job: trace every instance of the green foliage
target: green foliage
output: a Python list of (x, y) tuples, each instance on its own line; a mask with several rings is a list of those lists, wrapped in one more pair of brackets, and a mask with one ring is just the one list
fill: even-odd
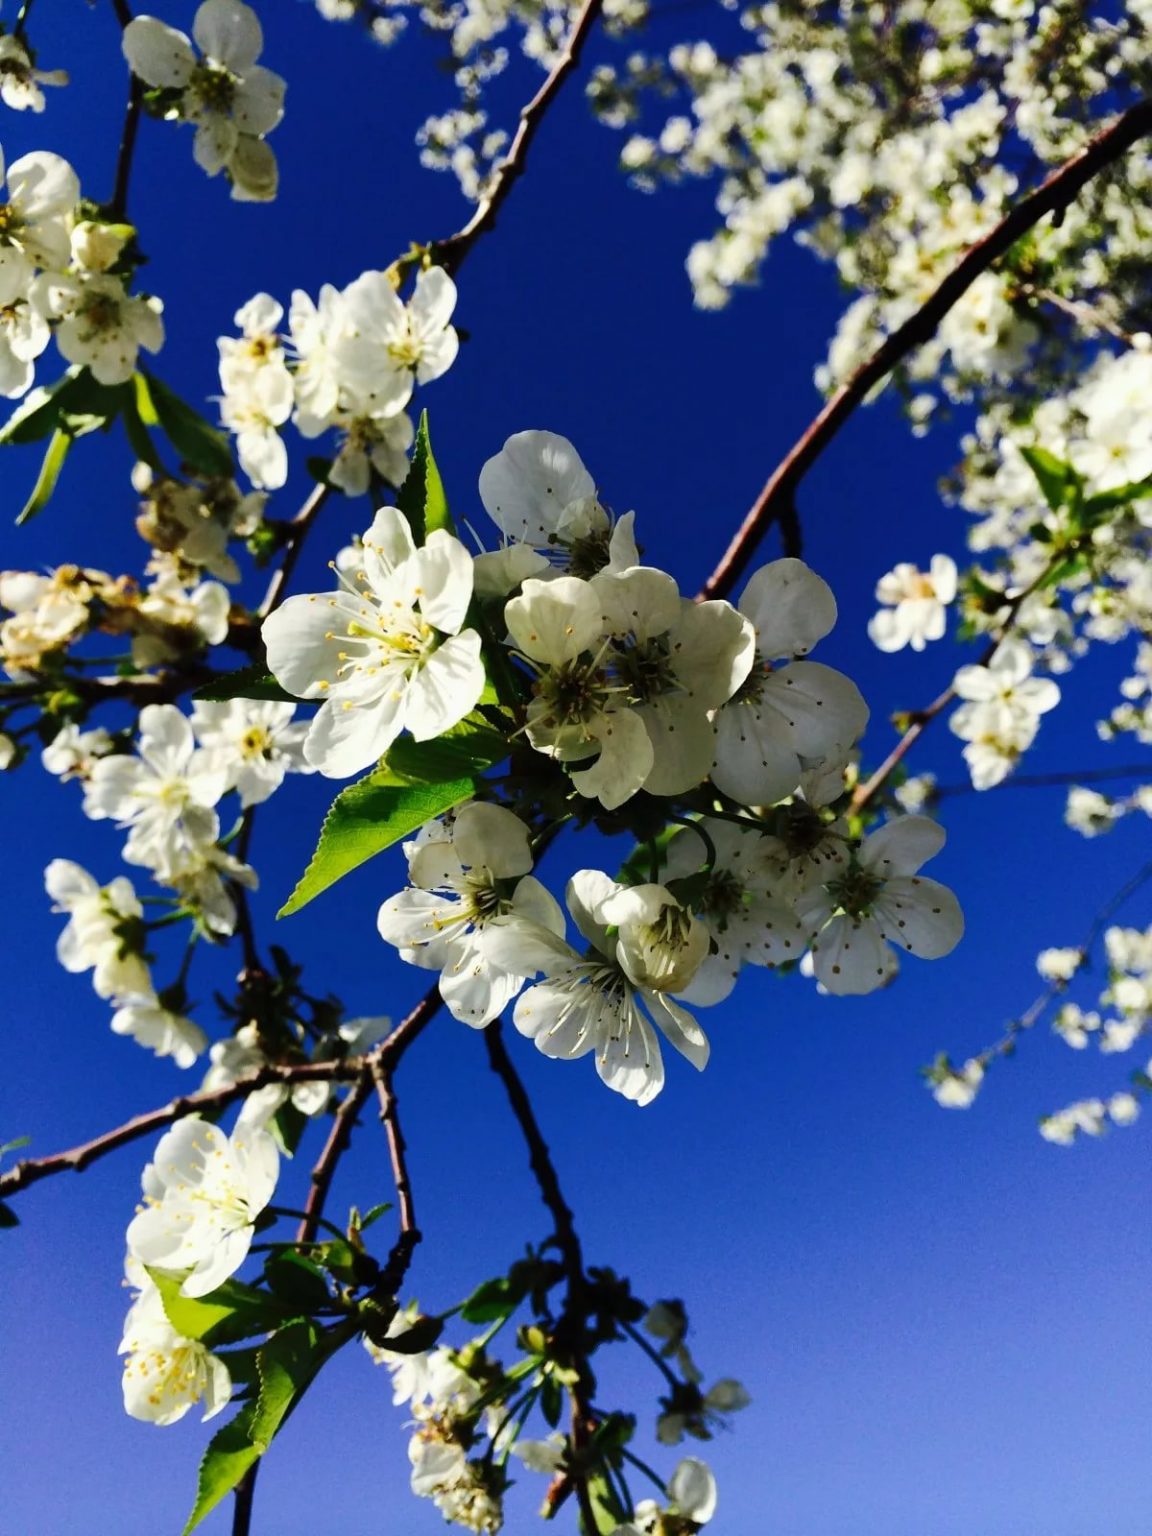
[(397, 505), (407, 520), (417, 544), (423, 544), (430, 533), (441, 529), (451, 533), (455, 532), (442, 481), (430, 445), (427, 411), (423, 411), (420, 418), (409, 472), (397, 495)]
[(323, 1331), (308, 1321), (296, 1321), (279, 1332), (260, 1349), (256, 1357), (256, 1375), (259, 1385), (256, 1396), (242, 1407), (239, 1414), (214, 1435), (201, 1462), (195, 1504), (182, 1533), (188, 1536), (238, 1483), (247, 1471), (264, 1453), (326, 1361), (353, 1335), (349, 1326)]
[(166, 1316), (174, 1329), (185, 1338), (199, 1341), (210, 1347), (236, 1342), (269, 1332), (297, 1313), (299, 1308), (287, 1308), (281, 1299), (232, 1278), (204, 1298), (189, 1298), (179, 1294), (184, 1275), (150, 1268), (149, 1273), (159, 1292)]
[(229, 477), (234, 469), (228, 435), (211, 424), (156, 377), (141, 369), (134, 379), (137, 405), (145, 425), (157, 425), (175, 449), (183, 462), (193, 469), (210, 476)]
[(294, 914), (352, 870), (431, 820), (473, 797), (483, 771), (506, 754), (508, 746), (500, 735), (487, 727), (465, 723), (449, 735), (432, 743), (398, 742), (388, 754), (382, 766), (337, 795), (322, 825), (318, 845), (301, 879), (277, 916)]
[(71, 434), (59, 426), (53, 433), (34, 486), (16, 520), (17, 525), (22, 525), (40, 512), (50, 499), (56, 487), (65, 460), (74, 440)]
[(1059, 512), (1068, 502), (1070, 495), (1078, 483), (1078, 478), (1071, 465), (1062, 461), (1045, 449), (1029, 446), (1022, 446), (1020, 452), (1035, 476), (1043, 496), (1050, 509)]
[(193, 697), (209, 701), (226, 701), (234, 699), (251, 699), (264, 701), (299, 702), (294, 696), (286, 692), (263, 663), (254, 663), (235, 671), (221, 676), (195, 690)]

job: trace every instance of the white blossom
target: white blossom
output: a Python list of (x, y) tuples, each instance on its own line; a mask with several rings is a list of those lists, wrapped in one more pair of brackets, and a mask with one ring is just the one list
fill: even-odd
[[(663, 1087), (664, 1073), (657, 1030), (700, 1071), (708, 1063), (708, 1041), (690, 1014), (666, 995), (632, 979), (617, 959), (617, 942), (610, 934), (606, 908), (627, 889), (596, 870), (581, 870), (569, 882), (566, 895), (570, 914), (592, 950), (584, 956), (544, 928), (494, 930), (492, 951), (499, 962), (523, 975), (543, 972), (545, 979), (527, 988), (516, 1001), (513, 1017), (516, 1028), (534, 1042), (543, 1055), (571, 1060), (593, 1051), (599, 1076), (611, 1089), (640, 1104), (649, 1103)], [(670, 938), (674, 952), (679, 950), (679, 935)]]
[(55, 903), (54, 911), (67, 913), (69, 920), (57, 942), (57, 959), (64, 969), (75, 974), (92, 969), (94, 991), (103, 998), (151, 990), (149, 971), (140, 950), (143, 938), (143, 910), (130, 880), (121, 876), (103, 887), (79, 865), (66, 859), (54, 859), (45, 870), (45, 887)]
[(957, 571), (955, 563), (949, 556), (937, 554), (933, 557), (927, 572), (922, 572), (913, 564), (900, 562), (878, 582), (875, 593), (876, 601), (885, 606), (869, 621), (868, 634), (881, 651), (893, 652), (910, 645), (914, 651), (922, 651), (928, 641), (940, 639), (945, 631), (947, 605), (956, 597)]
[(105, 756), (96, 761), (86, 784), (84, 813), (95, 819), (111, 818), (130, 831), (123, 855), (128, 862), (153, 868), (161, 878), (177, 868), (188, 843), (213, 843), (216, 839), (219, 825), (213, 808), (226, 790), (227, 772), (196, 747), (191, 724), (174, 705), (149, 705), (140, 711), (138, 754)]
[(204, 1031), (189, 1018), (165, 1006), (146, 982), (143, 987), (116, 996), (117, 1006), (111, 1022), (112, 1032), (130, 1037), (159, 1057), (171, 1057), (177, 1066), (184, 1069), (190, 1068), (209, 1045)]
[(796, 902), (798, 916), (814, 935), (811, 945), (815, 977), (831, 994), (866, 994), (890, 981), (897, 971), (899, 949), (929, 960), (948, 955), (963, 935), (964, 921), (958, 902), (950, 889), (919, 875), (920, 867), (944, 846), (945, 832), (938, 824), (924, 817), (904, 816), (867, 835), (849, 867), (822, 886), (810, 888)]
[(253, 1236), (253, 1223), (271, 1199), (277, 1180), (279, 1159), (274, 1141), (263, 1129), (238, 1128), (230, 1138), (217, 1127), (193, 1115), (179, 1121), (162, 1138), (143, 1176), (145, 1203), (127, 1229), (128, 1250), (145, 1265), (187, 1273), (180, 1288), (183, 1296), (205, 1296), (234, 1274), (246, 1258)]
[[(786, 558), (760, 568), (749, 580), (738, 607), (755, 631), (755, 659), (733, 698), (716, 716), (716, 762), (711, 776), (717, 787), (743, 805), (769, 805), (796, 790), (805, 767), (816, 766), (855, 742), (867, 724), (868, 710), (855, 685), (844, 675), (821, 664), (802, 659), (836, 624), (836, 604), (828, 585), (799, 560)], [(781, 657), (791, 658), (782, 666), (773, 665)]]
[(123, 51), (133, 72), (149, 86), (179, 94), (167, 115), (193, 123), (196, 127), (194, 154), (197, 164), (211, 177), (224, 170), (232, 184), (232, 196), (244, 200), (275, 194), (275, 159), (262, 138), (274, 129), (283, 116), (284, 79), (256, 63), (264, 45), (258, 15), (241, 0), (203, 0), (193, 19), (193, 36), (201, 58), (186, 35), (151, 16), (136, 16), (123, 31)]
[(444, 822), (432, 824), (418, 841), (408, 846), (410, 888), (388, 899), (379, 909), (378, 930), (385, 941), (396, 945), (405, 959), (424, 968), (440, 971), (440, 992), (455, 1019), (481, 1027), (500, 1015), (522, 987), (528, 973), (516, 974), (490, 958), (489, 946), (495, 923), (513, 929), (520, 923), (539, 924), (562, 939), (564, 916), (546, 888), (530, 874), (533, 862), (527, 826), (509, 810), (497, 805), (472, 801)]
[(209, 763), (225, 771), (227, 789), (236, 789), (243, 809), (265, 802), (280, 786), (288, 772), (304, 773), (313, 771), (302, 752), (308, 725), (295, 719), (296, 706), (286, 702), (235, 699), (221, 702), (194, 701), (190, 725), (201, 748), (207, 753)]
[(119, 1353), (126, 1356), (122, 1379), (125, 1411), (133, 1418), (163, 1426), (178, 1422), (194, 1406), (203, 1402), (205, 1422), (221, 1412), (231, 1400), (232, 1382), (226, 1363), (203, 1344), (180, 1336), (168, 1320), (158, 1289), (148, 1280), (127, 1314)]
[(485, 684), (479, 633), (463, 626), (472, 593), (472, 562), (460, 542), (443, 530), (434, 531), (418, 550), (404, 517), (395, 507), (381, 508), (362, 541), (362, 566), (334, 594), (291, 597), (262, 624), (270, 669), (290, 694), (324, 701), (310, 726), (304, 749), (308, 761), (327, 777), (346, 777), (375, 763), (405, 728), (418, 740), (428, 740), (451, 728), (475, 707)]

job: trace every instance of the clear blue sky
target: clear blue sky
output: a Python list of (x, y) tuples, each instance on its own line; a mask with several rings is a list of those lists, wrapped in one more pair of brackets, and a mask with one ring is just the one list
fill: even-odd
[[(941, 1047), (962, 1058), (1033, 997), (1038, 948), (1078, 941), (1093, 911), (1146, 857), (1143, 825), (1089, 845), (1060, 825), (1060, 790), (1010, 790), (948, 802), (949, 844), (931, 871), (955, 887), (968, 914), (968, 938), (948, 961), (908, 964), (898, 986), (865, 1000), (822, 999), (805, 983), (749, 973), (728, 1005), (707, 1014), (714, 1058), (702, 1078), (674, 1059), (663, 1096), (643, 1112), (605, 1091), (587, 1065), (552, 1064), (512, 1037), (591, 1259), (630, 1273), (640, 1294), (686, 1298), (704, 1371), (743, 1377), (755, 1402), (706, 1452), (721, 1479), (717, 1533), (735, 1536), (1145, 1536), (1152, 1394), (1143, 1335), (1152, 1268), (1144, 1126), (1068, 1152), (1047, 1146), (1035, 1132), (1038, 1114), (1119, 1083), (1128, 1063), (1075, 1054), (1045, 1033), (1027, 1040), (967, 1115), (937, 1109), (917, 1071)], [(806, 254), (781, 245), (755, 290), (717, 316), (693, 312), (682, 260), (690, 240), (712, 227), (706, 187), (641, 198), (614, 171), (618, 140), (592, 125), (575, 88), (550, 117), (504, 215), (462, 269), (459, 320), (471, 335), (451, 376), (426, 391), (437, 452), (457, 513), (482, 518), (473, 487), (480, 464), (513, 430), (540, 426), (570, 435), (616, 508), (636, 507), (648, 554), (694, 590), (766, 474), (819, 404), (810, 380), (843, 299)], [(191, 398), (214, 392), (215, 340), (251, 293), (340, 283), (463, 221), (453, 183), (419, 169), (411, 135), (422, 112), (451, 101), (432, 46), (413, 37), (390, 53), (284, 0), (265, 5), (269, 64), (290, 78), (287, 118), (273, 139), (283, 167), (281, 198), (272, 208), (238, 207), (193, 167), (189, 132), (145, 121), (132, 191), (153, 289), (170, 299), (160, 374)], [(119, 1388), (122, 1238), (150, 1144), (139, 1143), (84, 1174), (43, 1183), (19, 1199), (20, 1231), (4, 1235), (3, 1473), (0, 1536), (176, 1536), (208, 1431), (191, 1418), (164, 1431), (125, 1418)], [(31, 1131), (36, 1153), (71, 1144), (186, 1087), (187, 1078), (108, 1031), (108, 1008), (53, 961), (57, 928), (40, 881), (49, 857), (75, 856), (105, 881), (121, 870), (115, 830), (80, 817), (79, 795), (30, 767), (6, 784), (5, 1016), (9, 1061), (0, 1090), (0, 1138)], [(935, 484), (956, 453), (947, 429), (916, 443), (886, 402), (859, 417), (807, 483), (801, 499), (808, 557), (839, 595), (841, 623), (820, 658), (851, 671), (873, 706), (872, 760), (892, 742), (886, 715), (930, 699), (958, 661), (949, 646), (884, 659), (865, 639), (873, 581), (896, 560), (964, 553), (961, 513), (942, 507)], [(515, 1129), (474, 1034), (444, 1016), (409, 1055), (398, 1080), (424, 1242), (412, 1270), (412, 1290), (429, 1307), (449, 1305), (548, 1231)], [(256, 1506), (258, 1536), (421, 1536), (444, 1529), (435, 1509), (407, 1494), (406, 1435), (383, 1374), (353, 1350), (325, 1374), (266, 1461)], [(41, 146), (72, 156), (86, 189), (102, 197), (110, 186), (123, 89), (110, 10), (39, 0), (33, 33), (46, 65), (67, 64), (75, 78), (39, 121), (6, 113), (0, 128), (7, 157)], [(405, 1013), (423, 986), (376, 938), (375, 908), (402, 880), (399, 853), (371, 864), (274, 934), (356, 1013)], [(5, 567), (73, 560), (139, 571), (126, 452), (118, 441), (84, 441), (39, 522), (4, 534)], [(256, 905), (263, 929), (308, 855), (331, 785), (294, 780), (261, 819), (252, 853), (265, 883)], [(1030, 766), (1082, 767), (1107, 760), (1090, 721), (1109, 707), (1109, 666), (1093, 664), (1071, 679)], [(338, 1185), (333, 1209), (390, 1196), (382, 1139), (366, 1125)], [(336, 548), (366, 521), (364, 505), (333, 504), (296, 579), (306, 591)], [(604, 1378), (652, 1425), (658, 1383), (648, 1367), (622, 1350)], [(964, 776), (956, 743), (938, 729), (914, 760), (952, 783)], [(35, 466), (9, 451), (0, 493), (6, 528)], [(508, 1532), (533, 1531), (539, 1482), (511, 1495)], [(551, 860), (559, 881), (582, 859), (570, 841)], [(192, 982), (211, 1027), (211, 967)], [(287, 516), (307, 487), (295, 481), (271, 509)], [(668, 22), (684, 35), (712, 24), (695, 11)]]

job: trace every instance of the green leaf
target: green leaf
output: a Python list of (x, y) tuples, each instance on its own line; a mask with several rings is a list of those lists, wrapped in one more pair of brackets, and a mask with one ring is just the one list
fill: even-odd
[(51, 438), (34, 487), (28, 499), (16, 519), (16, 525), (24, 524), (40, 512), (50, 499), (56, 487), (63, 465), (74, 440), (72, 435), (61, 427), (57, 427)]
[(296, 1308), (311, 1311), (328, 1304), (332, 1298), (322, 1270), (313, 1260), (300, 1253), (285, 1250), (269, 1255), (264, 1264), (264, 1280), (278, 1298)]
[(281, 1302), (269, 1294), (234, 1280), (229, 1280), (204, 1298), (189, 1298), (180, 1294), (183, 1275), (150, 1268), (148, 1273), (156, 1285), (168, 1320), (176, 1331), (186, 1338), (200, 1341), (210, 1346), (232, 1343), (271, 1331), (292, 1315)]
[(74, 388), (82, 370), (72, 368), (51, 385), (33, 390), (13, 412), (0, 430), (0, 444), (25, 444), (45, 438), (57, 428), (68, 391)]
[(322, 825), (318, 845), (304, 873), (277, 917), (291, 916), (354, 869), (432, 819), (471, 798), (478, 781), (473, 773), (427, 785), (397, 783), (395, 773), (387, 769), (377, 771), (342, 791), (333, 802)]
[(215, 427), (153, 375), (141, 370), (137, 377), (143, 384), (137, 384), (137, 404), (143, 418), (148, 420), (148, 410), (142, 403), (142, 393), (146, 391), (149, 407), (161, 429), (186, 463), (208, 475), (227, 477), (233, 472), (232, 452), (227, 434)]
[(290, 1324), (259, 1350), (256, 1363), (260, 1389), (256, 1398), (243, 1406), (238, 1415), (215, 1434), (207, 1448), (200, 1469), (196, 1501), (183, 1532), (188, 1536), (238, 1483), (245, 1473), (264, 1453), (327, 1359), (353, 1334), (345, 1328), (320, 1331), (311, 1323), (302, 1321)]
[(365, 1231), (382, 1216), (393, 1209), (393, 1202), (383, 1202), (375, 1205), (362, 1215), (357, 1209), (353, 1213), (353, 1225), (356, 1231), (361, 1232)]
[(192, 697), (210, 701), (227, 701), (233, 699), (273, 700), (287, 702), (300, 702), (294, 696), (286, 692), (274, 677), (268, 673), (266, 665), (256, 663), (219, 677), (195, 690)]
[(411, 1327), (400, 1333), (387, 1338), (384, 1346), (391, 1352), (403, 1354), (415, 1354), (422, 1353), (432, 1348), (440, 1338), (445, 1325), (445, 1318), (431, 1315), (423, 1315), (415, 1319)]
[(587, 1533), (587, 1536), (611, 1536), (628, 1516), (622, 1506), (605, 1471), (597, 1470), (588, 1475), (586, 1483), (590, 1506), (596, 1522), (594, 1533)]
[(478, 1324), (495, 1321), (509, 1316), (523, 1298), (524, 1290), (514, 1284), (509, 1276), (500, 1276), (484, 1282), (474, 1290), (463, 1304), (460, 1315), (465, 1321)]
[(510, 751), (506, 738), (486, 725), (465, 720), (443, 736), (427, 742), (417, 742), (407, 736), (398, 740), (385, 756), (379, 772), (388, 773), (391, 782), (404, 785), (444, 783), (467, 774), (477, 774), (504, 760)]
[(1130, 483), (1093, 495), (1085, 500), (1083, 510), (1085, 516), (1094, 522), (1100, 520), (1103, 515), (1123, 507), (1134, 501), (1152, 496), (1152, 475), (1140, 481)]
[(1045, 449), (1027, 446), (1020, 449), (1022, 456), (1033, 471), (1049, 509), (1058, 510), (1066, 505), (1070, 491), (1079, 484), (1078, 478), (1072, 466), (1062, 461)]
[(408, 521), (417, 544), (423, 544), (430, 533), (441, 529), (454, 534), (454, 527), (440, 474), (431, 450), (427, 412), (421, 414), (409, 471), (397, 495), (397, 505)]

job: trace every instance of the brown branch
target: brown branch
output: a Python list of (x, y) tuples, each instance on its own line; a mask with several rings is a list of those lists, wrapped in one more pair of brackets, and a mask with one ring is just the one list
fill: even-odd
[(598, 1529), (580, 1457), (595, 1422), (591, 1404), (594, 1380), (580, 1339), (587, 1319), (585, 1302), (587, 1287), (582, 1248), (571, 1211), (563, 1195), (552, 1158), (523, 1083), (505, 1047), (501, 1024), (497, 1019), (484, 1030), (490, 1066), (501, 1081), (528, 1148), (530, 1164), (544, 1203), (553, 1218), (555, 1242), (563, 1260), (567, 1278), (565, 1314), (557, 1331), (570, 1330), (573, 1336), (573, 1354), (578, 1378), (571, 1388), (571, 1439), (574, 1463), (569, 1476), (585, 1526), (591, 1533)]
[(332, 492), (328, 485), (318, 483), (288, 526), (284, 559), (271, 578), (256, 616), (261, 620), (269, 615), (283, 599), (285, 589), (301, 553), (304, 542), (316, 519)]
[(748, 565), (761, 538), (776, 520), (795, 529), (795, 497), (798, 486), (865, 397), (911, 352), (931, 339), (939, 324), (976, 279), (1048, 213), (1061, 213), (1092, 178), (1152, 131), (1152, 99), (1139, 102), (1090, 139), (1085, 146), (1048, 177), (1035, 191), (1020, 200), (991, 232), (971, 246), (919, 309), (883, 342), (876, 352), (836, 391), (766, 483), (699, 595), (704, 599), (727, 595)]
[(530, 147), (543, 119), (567, 78), (577, 67), (585, 44), (600, 15), (605, 0), (584, 0), (564, 47), (539, 91), (521, 110), (517, 129), (508, 151), (495, 167), (487, 189), (466, 225), (448, 238), (433, 243), (431, 249), (434, 261), (454, 273), (476, 240), (496, 223), (497, 217), (515, 182), (524, 172)]
[(92, 1162), (121, 1147), (190, 1114), (221, 1109), (256, 1090), (272, 1084), (292, 1084), (315, 1081), (356, 1081), (369, 1064), (377, 1060), (394, 1065), (436, 1014), (441, 1002), (438, 990), (434, 987), (378, 1047), (368, 1056), (335, 1061), (288, 1064), (269, 1064), (223, 1088), (182, 1096), (157, 1109), (138, 1116), (79, 1146), (38, 1159), (23, 1159), (0, 1177), (0, 1197), (10, 1195), (47, 1177), (66, 1171), (80, 1172)]
[(406, 1145), (399, 1119), (398, 1105), (392, 1084), (392, 1064), (375, 1055), (371, 1061), (371, 1078), (375, 1083), (380, 1106), (380, 1116), (386, 1135), (394, 1184), (397, 1194), (399, 1214), (399, 1233), (391, 1249), (375, 1288), (375, 1295), (395, 1301), (421, 1235), (416, 1223), (413, 1192), (406, 1156)]
[(126, 222), (130, 177), (143, 101), (143, 84), (134, 74), (131, 79), (116, 167), (113, 192), (108, 207), (109, 214), (114, 222)]
[(297, 1244), (307, 1244), (315, 1239), (337, 1167), (349, 1144), (358, 1116), (370, 1094), (373, 1080), (371, 1069), (365, 1065), (335, 1113), (327, 1140), (311, 1172), (309, 1192), (303, 1210), (303, 1215), (296, 1234)]

